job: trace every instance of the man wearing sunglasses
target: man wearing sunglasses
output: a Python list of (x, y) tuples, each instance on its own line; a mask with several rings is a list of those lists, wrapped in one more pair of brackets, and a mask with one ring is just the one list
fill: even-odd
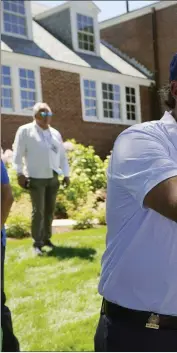
[[(19, 128), (16, 134), (14, 145), (14, 166), (17, 173), (18, 181), (19, 185), (23, 188), (29, 188), (32, 204), (32, 237), (34, 241), (34, 248), (37, 255), (42, 255), (42, 248), (45, 246), (54, 247), (50, 239), (52, 234), (52, 223), (55, 206), (56, 197), (59, 186), (58, 175), (63, 174), (64, 176), (63, 182), (67, 187), (70, 181), (69, 176), (69, 167), (67, 158), (63, 144), (62, 138), (59, 132), (50, 126), (52, 117), (52, 113), (50, 107), (45, 103), (38, 103), (33, 107), (34, 117), (34, 121)], [(27, 173), (27, 175), (24, 175), (24, 167), (23, 162), (24, 160)]]

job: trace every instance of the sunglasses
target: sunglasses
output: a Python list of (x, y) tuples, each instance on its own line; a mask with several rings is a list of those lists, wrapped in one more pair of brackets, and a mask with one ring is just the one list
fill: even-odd
[(53, 115), (53, 113), (51, 112), (40, 112), (40, 116), (43, 118), (48, 117), (52, 117)]

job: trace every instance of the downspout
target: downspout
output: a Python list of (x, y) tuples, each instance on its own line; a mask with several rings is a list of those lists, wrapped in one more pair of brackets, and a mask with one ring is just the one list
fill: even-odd
[(152, 101), (153, 108), (152, 106), (153, 113), (153, 117), (152, 115), (153, 120), (159, 120), (161, 117), (161, 109), (159, 92), (160, 86), (159, 67), (158, 49), (157, 36), (157, 28), (156, 11), (154, 7), (152, 9), (152, 17), (151, 15), (152, 21), (152, 32), (153, 48), (153, 52), (154, 70), (154, 74), (155, 86), (153, 90), (152, 91), (152, 96), (153, 103)]

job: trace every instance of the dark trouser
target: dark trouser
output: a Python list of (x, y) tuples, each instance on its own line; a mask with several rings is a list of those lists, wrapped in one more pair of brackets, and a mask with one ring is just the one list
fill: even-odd
[(5, 251), (5, 247), (4, 247), (1, 242), (1, 325), (3, 337), (2, 344), (2, 351), (5, 352), (18, 352), (20, 351), (19, 344), (17, 338), (14, 336), (13, 329), (10, 309), (5, 305), (6, 299), (4, 291), (4, 269)]
[(52, 224), (55, 207), (57, 193), (59, 186), (58, 175), (55, 173), (53, 178), (49, 179), (38, 179), (30, 178), (30, 193), (32, 204), (32, 237), (34, 240), (34, 245), (40, 247), (44, 245), (46, 241), (50, 239), (52, 235)]
[(135, 325), (129, 323), (123, 322), (119, 318), (113, 319), (103, 314), (100, 318), (95, 337), (95, 352), (132, 352), (136, 351), (141, 352), (177, 352), (177, 330), (169, 329), (151, 329), (143, 327), (138, 327), (135, 322)]

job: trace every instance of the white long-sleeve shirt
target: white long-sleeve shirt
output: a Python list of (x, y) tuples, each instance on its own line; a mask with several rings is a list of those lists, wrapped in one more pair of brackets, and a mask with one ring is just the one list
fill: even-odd
[(15, 170), (18, 174), (23, 173), (23, 159), (25, 162), (25, 166), (29, 177), (40, 179), (45, 179), (53, 177), (53, 171), (59, 174), (64, 174), (64, 176), (69, 176), (69, 166), (68, 161), (63, 144), (62, 138), (59, 132), (55, 128), (50, 127), (46, 130), (41, 129), (38, 124), (34, 121), (35, 122), (21, 126), (17, 131), (14, 143), (14, 151), (13, 162)]

